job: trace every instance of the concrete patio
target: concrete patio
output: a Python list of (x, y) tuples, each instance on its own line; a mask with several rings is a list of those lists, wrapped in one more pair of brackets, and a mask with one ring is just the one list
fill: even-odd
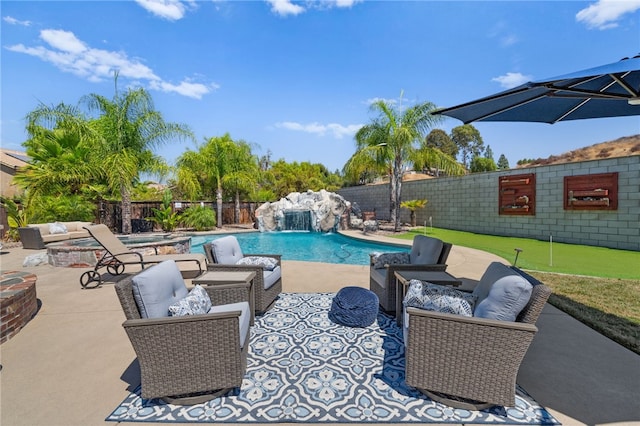
[[(98, 289), (82, 290), (77, 279), (87, 269), (57, 268), (47, 265), (25, 268), (21, 265), (25, 257), (39, 252), (20, 248), (3, 248), (0, 255), (1, 271), (28, 271), (37, 275), (37, 296), (41, 305), (35, 317), (16, 335), (0, 346), (0, 412), (0, 422), (3, 426), (24, 425), (89, 425), (114, 424), (103, 421), (139, 382), (138, 369), (133, 349), (121, 325), (125, 318), (110, 281)], [(538, 322), (539, 331), (520, 369), (518, 383), (565, 425), (640, 424), (640, 356), (611, 341), (548, 304)], [(291, 261), (283, 261), (283, 291), (288, 292), (334, 292), (347, 285), (368, 286), (368, 266), (338, 265)], [(491, 261), (507, 261), (481, 251), (454, 246), (448, 261), (448, 272), (464, 279), (464, 285), (470, 289)], [(384, 236), (365, 236), (357, 231), (354, 236), (384, 240)]]

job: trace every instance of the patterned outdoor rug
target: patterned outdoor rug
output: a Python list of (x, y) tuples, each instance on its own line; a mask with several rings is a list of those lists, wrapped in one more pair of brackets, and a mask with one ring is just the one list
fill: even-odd
[(560, 424), (520, 388), (517, 388), (516, 407), (497, 407), (482, 411), (470, 411), (452, 408), (432, 401), (404, 383), (404, 349), (401, 330), (392, 318), (384, 314), (379, 314), (377, 321), (369, 328), (352, 328), (334, 324), (327, 316), (334, 293), (304, 294), (287, 294), (281, 295), (275, 306), (265, 315), (256, 319), (252, 332), (247, 372), (241, 390), (202, 404), (187, 406), (170, 405), (159, 400), (143, 400), (139, 388), (127, 398), (107, 417), (106, 421), (183, 423), (192, 422), (260, 423), (304, 422), (433, 423), (496, 424)]

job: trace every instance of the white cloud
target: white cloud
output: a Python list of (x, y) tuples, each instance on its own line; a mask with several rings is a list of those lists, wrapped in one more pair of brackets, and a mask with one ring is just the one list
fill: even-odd
[(268, 3), (271, 4), (271, 11), (281, 16), (293, 15), (297, 15), (304, 12), (306, 10), (302, 6), (295, 4), (290, 0), (267, 0)]
[(377, 102), (382, 101), (388, 104), (393, 105), (397, 104), (398, 102), (398, 100), (394, 99), (388, 99), (376, 97), (375, 98), (371, 98), (366, 100), (364, 103), (368, 105), (371, 105)]
[(603, 30), (618, 27), (617, 21), (624, 15), (628, 13), (633, 13), (640, 9), (640, 0), (600, 0), (586, 8), (579, 11), (576, 15), (576, 21), (585, 23), (589, 29), (598, 29)]
[(206, 85), (185, 80), (176, 85), (165, 81), (155, 74), (153, 70), (138, 60), (129, 58), (125, 52), (111, 51), (93, 48), (76, 37), (74, 33), (68, 31), (47, 29), (40, 32), (40, 37), (48, 46), (27, 47), (21, 44), (6, 47), (11, 51), (31, 55), (51, 64), (63, 71), (71, 73), (93, 82), (99, 82), (113, 78), (113, 74), (116, 70), (120, 77), (133, 80), (146, 81), (151, 89), (166, 92), (171, 92), (198, 99), (219, 87), (214, 83)]
[(362, 124), (353, 124), (345, 126), (336, 123), (332, 123), (324, 125), (316, 122), (307, 124), (303, 124), (295, 122), (281, 122), (275, 124), (275, 127), (289, 130), (306, 132), (307, 133), (315, 134), (319, 136), (323, 136), (328, 133), (331, 133), (336, 139), (341, 139), (345, 136), (353, 136), (362, 126)]
[[(178, 20), (183, 18), (186, 12), (185, 3), (179, 0), (135, 0), (140, 6), (157, 16), (172, 21)], [(195, 6), (195, 2), (189, 2), (190, 5)]]
[(10, 16), (7, 16), (3, 17), (3, 20), (9, 24), (14, 25), (29, 26), (31, 25), (31, 21), (21, 21)]
[(532, 76), (524, 75), (520, 73), (515, 73), (509, 72), (504, 75), (498, 77), (492, 78), (492, 81), (497, 82), (504, 88), (509, 89), (525, 83), (532, 80)]
[(321, 10), (331, 9), (335, 7), (340, 8), (351, 8), (356, 4), (361, 2), (364, 0), (324, 0), (320, 1), (316, 0), (307, 0), (303, 2), (294, 3), (294, 0), (266, 0), (271, 6), (271, 10), (272, 12), (281, 16), (296, 15), (303, 13), (310, 9)]

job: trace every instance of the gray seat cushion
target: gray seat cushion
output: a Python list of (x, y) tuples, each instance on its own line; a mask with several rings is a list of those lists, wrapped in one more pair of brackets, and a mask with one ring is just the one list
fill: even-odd
[(239, 319), (240, 345), (243, 348), (248, 336), (251, 318), (250, 307), (249, 302), (237, 302), (239, 303), (226, 304), (224, 305), (212, 306), (208, 313), (218, 313), (225, 312), (242, 311)]
[(177, 302), (187, 296), (189, 292), (185, 284), (179, 269), (175, 261), (168, 260), (152, 266), (136, 275), (132, 280), (132, 289), (135, 300), (142, 318), (157, 318), (169, 316), (169, 306)]
[(281, 266), (276, 266), (272, 271), (266, 270), (263, 271), (264, 283), (264, 289), (266, 290), (270, 288), (277, 283), (277, 282), (281, 277)]
[(211, 242), (211, 248), (213, 257), (216, 263), (223, 264), (235, 264), (244, 257), (237, 238), (233, 236), (227, 236), (216, 239)]
[(442, 251), (443, 243), (441, 240), (423, 235), (416, 235), (413, 241), (412, 248), (409, 255), (411, 264), (437, 264)]

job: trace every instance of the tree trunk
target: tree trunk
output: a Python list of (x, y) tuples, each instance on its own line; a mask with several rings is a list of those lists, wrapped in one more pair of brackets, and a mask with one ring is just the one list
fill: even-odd
[(130, 193), (127, 187), (123, 185), (120, 190), (121, 194), (121, 200), (122, 232), (124, 234), (131, 234), (131, 202)]
[(216, 191), (217, 213), (217, 226), (218, 228), (222, 228), (223, 215), (222, 209), (223, 211), (222, 194), (222, 190), (219, 186)]
[(402, 183), (402, 158), (399, 156), (397, 156), (394, 163), (394, 168), (392, 172), (394, 179), (394, 185), (393, 201), (394, 216), (393, 214), (394, 231), (396, 232), (400, 231), (400, 206)]
[(416, 227), (416, 214), (415, 210), (411, 210), (410, 213), (411, 225), (412, 227)]
[(235, 224), (239, 224), (240, 222), (240, 206), (239, 195), (239, 191), (236, 191), (235, 197), (235, 201), (234, 218)]

